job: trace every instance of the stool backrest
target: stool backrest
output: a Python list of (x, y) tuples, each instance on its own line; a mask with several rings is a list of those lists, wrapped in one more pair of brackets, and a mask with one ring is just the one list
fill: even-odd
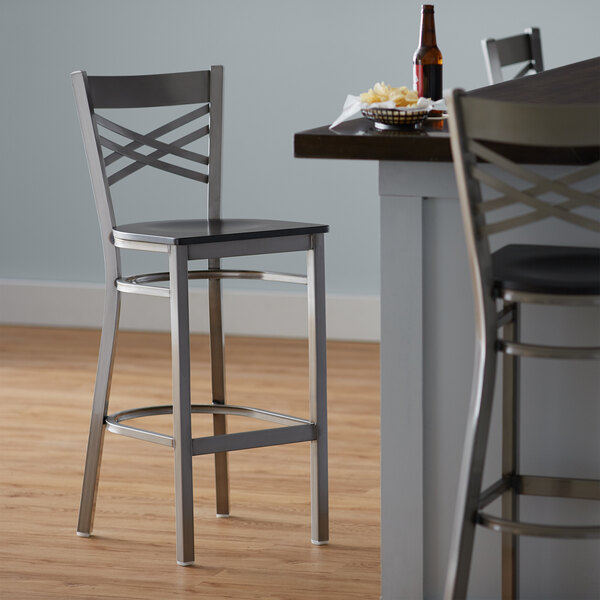
[(513, 78), (519, 78), (531, 72), (540, 72), (544, 70), (541, 45), (541, 37), (539, 28), (527, 28), (524, 33), (498, 40), (491, 38), (482, 40), (482, 47), (489, 83), (495, 84), (503, 81), (502, 67), (508, 66), (520, 63), (526, 63), (523, 67)]
[[(145, 167), (151, 167), (207, 184), (207, 217), (213, 219), (220, 218), (223, 72), (223, 66), (214, 66), (209, 70), (191, 72), (133, 76), (89, 76), (82, 70), (71, 74), (77, 108), (101, 231), (105, 253), (112, 247), (112, 228), (116, 225), (110, 188), (119, 181)], [(143, 109), (153, 107), (175, 107), (187, 105), (201, 105), (144, 134), (118, 124), (97, 112), (98, 110), (125, 109)], [(201, 118), (208, 115), (209, 123), (200, 126), (168, 143), (158, 139)], [(187, 150), (185, 146), (209, 135), (210, 156)], [(122, 159), (130, 160), (126, 166), (116, 165), (110, 175), (108, 168)], [(142, 147), (150, 148), (150, 153), (139, 152)], [(172, 161), (161, 160), (168, 155)], [(173, 159), (186, 165), (174, 164)]]
[[(489, 289), (492, 284), (490, 242), (490, 236), (547, 219), (559, 219), (600, 234), (600, 191), (597, 186), (600, 172), (600, 103), (589, 105), (551, 105), (513, 103), (467, 96), (463, 90), (453, 90), (447, 97), (452, 151), (463, 221), (476, 296), (490, 298)], [(564, 174), (557, 172), (547, 177), (530, 165), (515, 162), (505, 154), (514, 153), (515, 146), (522, 147), (526, 155), (536, 149), (550, 153), (553, 148), (590, 149), (595, 162), (576, 167)], [(587, 187), (592, 191), (581, 191)]]

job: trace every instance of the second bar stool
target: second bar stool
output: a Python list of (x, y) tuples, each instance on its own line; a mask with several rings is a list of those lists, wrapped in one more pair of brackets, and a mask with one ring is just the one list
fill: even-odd
[[(524, 522), (519, 519), (519, 495), (600, 500), (600, 480), (565, 477), (547, 477), (522, 473), (519, 466), (519, 357), (533, 357), (559, 359), (600, 359), (600, 348), (547, 346), (521, 341), (519, 334), (522, 304), (553, 304), (573, 307), (600, 305), (600, 248), (510, 244), (492, 253), (489, 239), (493, 235), (553, 217), (592, 231), (600, 232), (597, 210), (600, 206), (597, 193), (582, 193), (580, 185), (600, 173), (598, 134), (600, 127), (600, 105), (551, 107), (538, 104), (517, 104), (470, 97), (456, 89), (447, 99), (452, 149), (474, 293), (477, 341), (475, 370), (463, 454), (444, 600), (466, 599), (476, 526), (486, 527), (502, 534), (502, 598), (518, 598), (518, 540), (521, 535), (564, 538), (600, 538), (600, 525), (574, 526)], [(503, 387), (502, 476), (485, 490), (481, 489), (494, 392), (497, 356), (503, 355)], [(580, 146), (580, 154), (570, 159), (584, 164), (553, 180), (507, 158), (507, 149), (523, 146), (534, 163), (534, 150), (560, 151), (561, 147)], [(496, 498), (502, 498), (502, 516), (490, 515), (485, 508)], [(492, 198), (482, 192), (482, 185), (495, 192)], [(561, 197), (547, 202), (548, 191)], [(503, 211), (520, 208), (511, 215)]]
[(521, 63), (525, 63), (513, 78), (519, 78), (532, 72), (537, 73), (544, 71), (541, 43), (541, 34), (538, 28), (533, 27), (527, 29), (521, 34), (500, 39), (486, 38), (481, 43), (488, 77), (488, 81), (490, 85), (504, 81), (501, 68)]

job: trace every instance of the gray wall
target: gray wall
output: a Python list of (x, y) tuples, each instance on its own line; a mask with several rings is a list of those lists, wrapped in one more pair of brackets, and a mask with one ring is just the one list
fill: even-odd
[[(417, 42), (420, 4), (403, 0), (380, 0), (376, 3), (335, 0), (168, 0), (0, 0), (0, 130), (3, 138), (0, 148), (0, 278), (101, 283), (103, 271), (95, 214), (68, 74), (79, 68), (94, 74), (120, 74), (190, 70), (220, 63), (226, 66), (224, 215), (265, 216), (326, 222), (333, 227), (327, 243), (328, 292), (340, 294), (377, 294), (379, 285), (378, 212), (375, 163), (293, 159), (293, 133), (333, 121), (348, 92), (362, 92), (380, 79), (395, 85), (411, 83), (411, 58)], [(479, 42), (482, 37), (507, 35), (532, 25), (540, 26), (547, 69), (600, 54), (597, 32), (600, 10), (596, 1), (506, 0), (502, 3), (471, 0), (443, 0), (436, 3), (438, 39), (445, 60), (445, 86), (479, 87), (486, 83)], [(172, 179), (153, 179), (146, 190), (148, 211), (153, 214)], [(130, 209), (127, 203), (122, 216), (127, 219)]]

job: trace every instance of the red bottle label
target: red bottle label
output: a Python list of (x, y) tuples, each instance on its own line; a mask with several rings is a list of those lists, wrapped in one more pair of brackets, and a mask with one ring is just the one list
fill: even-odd
[(417, 92), (419, 97), (429, 98), (435, 101), (441, 99), (443, 96), (442, 73), (442, 64), (430, 64), (426, 65), (418, 64), (414, 64), (414, 72), (413, 87)]
[(423, 73), (423, 66), (420, 64), (415, 64), (413, 72), (413, 89), (417, 91), (419, 97), (423, 97), (423, 80), (424, 82)]

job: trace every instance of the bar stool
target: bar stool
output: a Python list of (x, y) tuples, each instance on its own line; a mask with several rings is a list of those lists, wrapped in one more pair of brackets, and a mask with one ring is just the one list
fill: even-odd
[[(324, 234), (329, 230), (327, 225), (258, 219), (221, 219), (223, 66), (214, 66), (208, 71), (131, 76), (90, 76), (79, 70), (71, 75), (100, 227), (104, 254), (106, 282), (104, 315), (77, 531), (79, 536), (88, 537), (92, 529), (104, 435), (105, 431), (171, 447), (174, 453), (177, 564), (188, 565), (194, 561), (194, 538), (192, 456), (214, 453), (218, 516), (229, 516), (229, 490), (227, 456), (228, 451), (310, 441), (311, 539), (316, 544), (328, 543), (328, 506)], [(309, 359), (309, 417), (302, 418), (250, 407), (225, 404), (224, 340), (221, 310), (221, 281), (225, 279), (255, 279), (304, 285), (307, 290)], [(172, 359), (172, 404), (127, 410), (110, 415), (107, 410), (122, 294), (132, 293), (168, 298), (170, 303)], [(207, 185), (207, 219), (170, 220), (117, 224), (113, 208), (112, 187), (124, 178), (148, 166)], [(212, 403), (192, 404), (190, 394), (190, 357), (188, 285), (190, 279), (208, 279), (212, 384)], [(308, 273), (301, 275), (221, 268), (221, 258), (289, 252), (306, 252)], [(111, 109), (163, 109), (184, 113), (144, 135), (115, 122), (97, 111)], [(121, 265), (121, 251), (138, 250), (168, 259), (168, 272), (123, 276)], [(173, 414), (173, 436), (134, 427), (126, 421), (161, 414)], [(279, 425), (269, 428), (227, 434), (226, 415), (250, 417)], [(191, 438), (191, 413), (212, 415), (214, 436)], [(210, 140), (207, 154), (187, 148), (192, 142)], [(207, 260), (207, 270), (188, 270), (189, 261)], [(163, 137), (179, 130), (174, 141), (166, 142)], [(210, 122), (195, 126), (205, 116)]]
[(518, 78), (532, 72), (538, 73), (544, 71), (541, 43), (541, 34), (538, 28), (533, 27), (525, 29), (524, 33), (498, 40), (491, 38), (487, 38), (481, 41), (489, 84), (495, 84), (504, 81), (501, 68), (520, 63), (526, 63), (513, 78)]
[[(600, 480), (550, 477), (521, 473), (519, 466), (519, 357), (534, 357), (558, 359), (599, 359), (599, 347), (560, 347), (526, 343), (519, 338), (522, 304), (561, 305), (574, 308), (600, 305), (600, 249), (596, 247), (570, 247), (554, 245), (509, 244), (494, 252), (490, 251), (490, 236), (554, 217), (594, 232), (600, 232), (598, 192), (583, 193), (581, 185), (600, 174), (599, 150), (600, 104), (577, 106), (550, 106), (501, 102), (466, 96), (462, 90), (454, 90), (447, 98), (452, 149), (474, 293), (476, 332), (476, 363), (460, 475), (444, 599), (466, 599), (476, 525), (502, 533), (502, 598), (518, 597), (518, 535), (565, 538), (600, 538), (600, 525), (572, 526), (521, 522), (519, 518), (519, 495), (529, 495), (600, 500)], [(485, 490), (481, 489), (494, 392), (497, 355), (503, 354), (502, 476)], [(519, 146), (535, 163), (535, 152), (560, 151), (563, 146), (579, 147), (580, 154), (569, 158), (580, 167), (551, 180), (537, 171), (512, 161), (505, 155)], [(487, 505), (502, 497), (502, 516), (486, 513)], [(494, 191), (493, 198), (482, 192), (482, 186)], [(549, 198), (549, 191), (561, 198)]]

